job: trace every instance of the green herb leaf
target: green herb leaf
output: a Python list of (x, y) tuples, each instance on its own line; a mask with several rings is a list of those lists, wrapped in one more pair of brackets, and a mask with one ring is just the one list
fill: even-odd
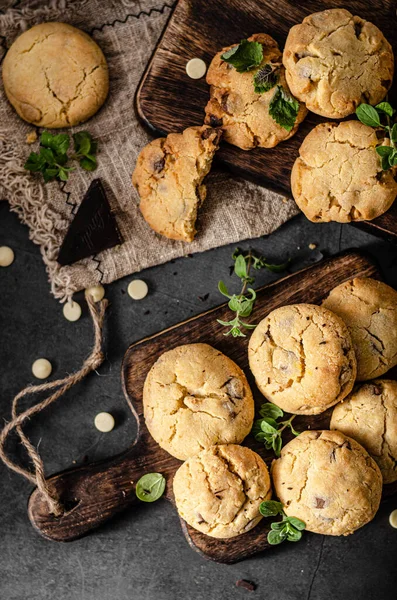
[(291, 261), (289, 258), (285, 263), (279, 264), (274, 264), (264, 263), (264, 266), (269, 270), (273, 272), (278, 273), (283, 271), (287, 269)]
[(247, 276), (247, 265), (244, 256), (240, 254), (241, 255), (236, 256), (234, 269), (235, 273), (239, 278), (244, 280)]
[(391, 129), (390, 134), (390, 138), (392, 142), (397, 142), (397, 123), (395, 123)]
[(397, 166), (397, 150), (393, 150), (395, 151), (391, 154), (390, 154), (388, 158), (389, 164), (392, 167)]
[(379, 146), (377, 147), (376, 148), (376, 152), (377, 152), (379, 156), (383, 157), (393, 153), (393, 148), (390, 146)]
[(356, 114), (359, 120), (364, 124), (373, 127), (378, 127), (381, 125), (380, 118), (378, 113), (374, 107), (368, 104), (360, 104), (356, 110)]
[(391, 117), (392, 117), (395, 111), (394, 110), (390, 104), (391, 103), (385, 102), (381, 102), (375, 106), (375, 109), (384, 113)]
[(284, 414), (281, 408), (270, 402), (263, 404), (262, 405), (260, 411), (259, 409), (259, 413), (263, 418), (270, 417), (276, 419), (284, 416)]
[(270, 530), (267, 536), (267, 540), (270, 545), (277, 545), (281, 543), (286, 539), (287, 535), (287, 533), (283, 530), (278, 531)]
[(139, 479), (136, 485), (136, 494), (139, 500), (146, 502), (153, 502), (159, 499), (163, 494), (165, 490), (166, 481), (164, 476), (159, 473), (148, 473)]
[(262, 45), (258, 42), (254, 42), (243, 39), (240, 43), (224, 53), (221, 57), (222, 60), (232, 65), (240, 73), (248, 71), (256, 66), (260, 65), (263, 58), (263, 50)]
[(292, 542), (296, 542), (300, 540), (302, 537), (302, 533), (301, 531), (289, 530), (287, 532), (287, 540)]
[(387, 170), (390, 168), (389, 157), (390, 156), (383, 156), (381, 159), (381, 165), (383, 170)]
[(66, 154), (69, 147), (70, 140), (68, 134), (59, 134), (55, 135), (45, 130), (40, 137), (40, 144), (44, 147), (53, 150), (55, 154)]
[(73, 135), (75, 153), (72, 158), (79, 160), (80, 166), (84, 169), (88, 171), (93, 171), (97, 168), (97, 163), (95, 155), (97, 148), (97, 143), (93, 141), (92, 137), (90, 133), (86, 131), (81, 131)]
[(274, 95), (269, 106), (269, 114), (279, 125), (288, 131), (291, 131), (294, 126), (299, 110), (299, 102), (282, 87), (283, 86), (278, 85)]
[(231, 296), (230, 296), (227, 288), (224, 282), (221, 279), (218, 284), (218, 289), (221, 294), (228, 298), (231, 298)]
[(277, 501), (269, 500), (268, 501), (264, 501), (260, 504), (259, 509), (260, 513), (265, 517), (276, 516), (279, 514), (284, 514), (283, 511), (283, 507), (281, 503)]
[(255, 73), (253, 80), (254, 82), (254, 89), (256, 93), (263, 93), (268, 91), (274, 87), (277, 83), (279, 78), (279, 73), (278, 66), (276, 67), (268, 63), (267, 63)]
[(296, 529), (300, 531), (305, 529), (306, 526), (304, 522), (296, 517), (286, 517), (286, 521)]

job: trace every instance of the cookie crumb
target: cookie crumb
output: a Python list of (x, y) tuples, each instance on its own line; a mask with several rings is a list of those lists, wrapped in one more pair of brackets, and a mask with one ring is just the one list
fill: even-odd
[(250, 581), (242, 579), (236, 581), (236, 587), (240, 587), (246, 589), (247, 591), (251, 591), (251, 592), (256, 590), (256, 584)]
[(34, 130), (32, 130), (32, 131), (26, 134), (26, 143), (28, 144), (32, 144), (36, 142), (38, 138), (37, 132)]
[(314, 243), (310, 243), (308, 246), (310, 250), (313, 250), (317, 248), (317, 244)]

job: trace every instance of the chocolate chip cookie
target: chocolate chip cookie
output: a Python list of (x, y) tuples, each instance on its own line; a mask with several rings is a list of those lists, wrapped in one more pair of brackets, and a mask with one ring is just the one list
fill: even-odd
[(289, 32), (284, 49), (283, 60), (286, 71), (286, 79), (293, 95), (306, 104), (309, 110), (324, 117), (340, 119), (354, 113), (360, 102), (375, 105), (384, 99), (392, 83), (394, 67), (394, 58), (391, 46), (382, 33), (375, 25), (340, 8), (314, 13), (305, 18), (302, 23), (294, 26)]
[(218, 147), (221, 131), (207, 126), (186, 128), (182, 133), (171, 133), (165, 138), (157, 138), (143, 148), (138, 157), (132, 180), (140, 196), (140, 209), (144, 218), (153, 230), (167, 238), (189, 242), (193, 241), (196, 231), (195, 227), (198, 211), (206, 196), (206, 187), (202, 182), (210, 170), (214, 154)]

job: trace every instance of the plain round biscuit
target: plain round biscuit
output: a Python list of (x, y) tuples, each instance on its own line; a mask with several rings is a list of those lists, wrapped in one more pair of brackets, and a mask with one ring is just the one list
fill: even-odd
[[(221, 126), (223, 131), (223, 139), (232, 144), (246, 150), (256, 147), (271, 148), (294, 135), (307, 113), (306, 109), (302, 103), (294, 126), (289, 132), (275, 122), (269, 113), (269, 105), (276, 90), (275, 86), (267, 92), (259, 94), (255, 92), (253, 78), (255, 71), (240, 73), (233, 67), (221, 59), (222, 54), (234, 46), (228, 46), (216, 54), (211, 63), (207, 73), (207, 82), (210, 86), (210, 99), (205, 109), (206, 114), (205, 122), (213, 126)], [(263, 49), (262, 67), (267, 63), (280, 64), (280, 71), (279, 84), (289, 91), (281, 61), (281, 53), (275, 40), (266, 34), (254, 34), (247, 40), (261, 42)]]
[(278, 308), (261, 321), (252, 334), (249, 344), (249, 364), (259, 389), (266, 398), (287, 412), (298, 414), (319, 414), (343, 399), (352, 389), (356, 374), (356, 361), (348, 329), (341, 319), (330, 311), (315, 305), (307, 304), (297, 304)]
[(290, 29), (286, 42), (283, 55), (283, 62), (286, 69), (286, 78), (292, 93), (313, 112), (328, 118), (343, 118), (354, 113), (360, 102), (375, 105), (383, 100), (391, 86), (394, 69), (394, 58), (392, 48), (379, 29), (371, 23), (353, 15), (345, 9), (331, 9), (309, 15), (299, 24)]
[(181, 134), (173, 133), (164, 138), (155, 139), (143, 148), (138, 157), (132, 179), (140, 197), (140, 210), (146, 221), (154, 231), (171, 239), (192, 242), (196, 233), (195, 225), (199, 208), (205, 200), (207, 187), (201, 183), (210, 170), (214, 154), (217, 149), (221, 132), (208, 126), (186, 128)]
[(199, 531), (215, 538), (230, 538), (249, 531), (259, 523), (262, 517), (259, 512), (260, 503), (271, 498), (271, 485), (267, 466), (258, 454), (245, 447), (230, 444), (213, 446), (188, 459), (177, 471), (174, 478), (173, 487), (176, 504), (180, 516), (190, 525)]
[(332, 290), (322, 304), (326, 308), (338, 315), (346, 324), (350, 332), (357, 361), (357, 380), (362, 381), (379, 377), (397, 364), (397, 291), (386, 284), (370, 278), (356, 278), (339, 285)]
[(305, 431), (283, 447), (280, 458), (273, 462), (271, 472), (275, 493), (278, 497), (287, 515), (296, 517), (305, 522), (307, 531), (327, 535), (349, 535), (372, 520), (379, 507), (382, 491), (382, 476), (376, 463), (359, 443), (337, 431)]
[(10, 102), (22, 119), (41, 127), (58, 128), (73, 126), (85, 121), (97, 112), (107, 97), (109, 86), (108, 66), (102, 51), (92, 38), (82, 31), (68, 24), (55, 22), (49, 22), (36, 25), (19, 36), (10, 48), (4, 59), (2, 73), (5, 92)]
[(392, 483), (397, 480), (397, 381), (377, 379), (372, 382), (365, 383), (356, 388), (345, 400), (334, 408), (331, 420), (330, 428), (335, 429), (354, 439), (366, 449), (378, 465), (382, 474), (384, 484)]
[(340, 123), (323, 123), (313, 128), (304, 140), (299, 150), (299, 156), (295, 161), (291, 174), (291, 187), (293, 196), (297, 204), (308, 219), (314, 222), (324, 222), (335, 221), (343, 223), (353, 221), (372, 220), (387, 211), (393, 203), (397, 194), (397, 183), (394, 178), (397, 169), (382, 170), (380, 158), (376, 151), (377, 146), (391, 144), (388, 138), (378, 139), (376, 130), (357, 121), (347, 121)]
[(254, 403), (252, 393), (244, 373), (231, 359), (207, 344), (198, 343), (180, 346), (162, 354), (148, 373), (144, 386), (143, 397), (144, 415), (148, 430), (161, 447), (180, 460), (184, 460), (205, 448), (217, 444), (242, 442), (251, 430), (254, 416)]

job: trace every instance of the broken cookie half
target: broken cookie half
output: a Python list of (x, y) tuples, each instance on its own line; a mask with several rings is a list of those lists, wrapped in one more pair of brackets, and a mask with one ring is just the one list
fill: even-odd
[(218, 147), (221, 131), (207, 126), (198, 126), (185, 129), (182, 133), (173, 133), (164, 138), (154, 140), (143, 148), (138, 157), (132, 180), (140, 196), (140, 209), (144, 218), (153, 230), (167, 238), (189, 242), (193, 241), (196, 231), (195, 227), (198, 211), (206, 196), (206, 187), (201, 183), (210, 170), (214, 155)]

